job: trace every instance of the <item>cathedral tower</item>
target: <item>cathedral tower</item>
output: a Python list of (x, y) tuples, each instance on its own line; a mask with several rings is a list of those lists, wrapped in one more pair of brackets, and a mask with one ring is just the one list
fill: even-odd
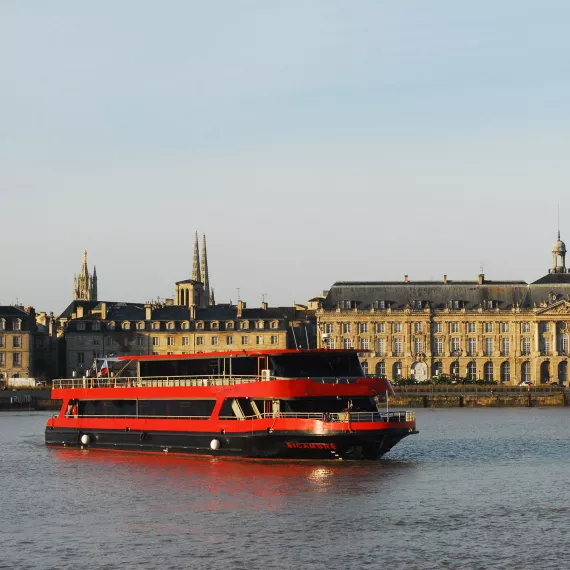
[(74, 274), (73, 299), (78, 300), (97, 301), (97, 277), (95, 267), (93, 275), (89, 274), (87, 263), (87, 252), (85, 249), (81, 271), (79, 275)]

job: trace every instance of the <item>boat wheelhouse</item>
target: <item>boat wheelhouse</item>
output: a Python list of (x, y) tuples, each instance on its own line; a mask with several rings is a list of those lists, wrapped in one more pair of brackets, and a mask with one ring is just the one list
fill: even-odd
[(356, 352), (352, 350), (296, 350), (239, 351), (180, 355), (121, 356), (115, 362), (123, 368), (114, 375), (54, 380), (52, 398), (62, 400), (60, 412), (48, 420), (45, 435), (46, 445), (108, 450), (122, 450), (278, 459), (377, 459), (410, 433), (416, 433), (414, 412), (389, 410), (389, 399), (393, 393), (390, 383), (385, 378), (365, 377)]

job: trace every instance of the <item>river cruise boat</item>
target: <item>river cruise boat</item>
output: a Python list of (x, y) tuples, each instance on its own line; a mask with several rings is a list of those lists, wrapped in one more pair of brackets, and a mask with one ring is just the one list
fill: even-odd
[(115, 375), (54, 380), (51, 398), (63, 401), (59, 413), (48, 420), (45, 435), (46, 445), (102, 450), (118, 450), (274, 459), (332, 459), (371, 460), (379, 458), (407, 435), (416, 433), (415, 413), (408, 411), (390, 411), (389, 404), (393, 391), (389, 381), (383, 378), (364, 376), (356, 351), (323, 349), (293, 350), (244, 351), (167, 355), (121, 356), (115, 364), (124, 368)]

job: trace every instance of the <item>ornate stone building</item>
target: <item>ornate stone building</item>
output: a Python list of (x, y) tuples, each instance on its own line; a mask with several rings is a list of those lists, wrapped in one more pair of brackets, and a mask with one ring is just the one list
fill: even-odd
[[(174, 299), (144, 303), (100, 302), (93, 300), (74, 300), (60, 316), (61, 352), (66, 357), (60, 368), (60, 374), (70, 378), (73, 374), (84, 375), (90, 370), (95, 359), (130, 354), (183, 354), (250, 349), (279, 349), (300, 346), (315, 346), (316, 330), (314, 312), (301, 305), (271, 308), (264, 302), (260, 308), (248, 308), (240, 299), (236, 305), (215, 303), (214, 292), (210, 284), (205, 235), (203, 239), (201, 259), (199, 253), (198, 235), (196, 234), (193, 257), (192, 278), (176, 282)], [(86, 258), (83, 266), (86, 272)]]
[(94, 265), (93, 275), (89, 274), (87, 264), (87, 251), (84, 251), (84, 257), (81, 271), (79, 275), (74, 274), (73, 297), (74, 300), (97, 301), (97, 275), (95, 266)]
[(0, 379), (32, 377), (34, 372), (33, 362), (34, 356), (34, 345), (33, 336), (35, 328), (35, 322), (33, 310), (26, 310), (22, 307), (10, 306), (0, 306)]
[(566, 248), (559, 235), (553, 247), (553, 264), (547, 275), (530, 284), (523, 281), (489, 281), (481, 273), (476, 281), (453, 281), (444, 276), (441, 281), (410, 281), (406, 275), (403, 282), (336, 282), (316, 310), (319, 346), (354, 348), (369, 351), (361, 355), (365, 370), (391, 379), (408, 378), (423, 381), (442, 374), (475, 380), (490, 380), (513, 384), (524, 380), (542, 384), (557, 381), (567, 384), (570, 324), (570, 275), (565, 264)]
[(66, 377), (85, 374), (92, 366), (94, 359), (129, 354), (184, 354), (251, 349), (277, 349), (299, 346), (306, 347), (308, 342), (315, 346), (315, 329), (314, 312), (309, 311), (303, 306), (270, 308), (265, 302), (260, 308), (248, 309), (243, 301), (238, 301), (237, 305), (218, 305), (194, 309), (174, 304), (172, 300), (143, 304), (110, 302), (90, 303), (76, 301), (67, 308), (61, 318), (66, 320), (65, 339), (66, 365), (63, 373)]

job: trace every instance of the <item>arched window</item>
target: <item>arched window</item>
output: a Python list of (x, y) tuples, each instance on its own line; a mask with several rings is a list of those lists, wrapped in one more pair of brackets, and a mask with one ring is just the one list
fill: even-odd
[(531, 366), (529, 361), (526, 361), (522, 363), (521, 368), (521, 381), (528, 382), (532, 381), (531, 380)]
[(559, 363), (558, 370), (558, 379), (559, 383), (566, 383), (568, 379), (568, 365), (567, 361), (563, 361)]
[(494, 380), (494, 369), (493, 362), (489, 361), (484, 364), (484, 379), (487, 383)]
[(507, 360), (501, 364), (500, 374), (500, 378), (501, 382), (510, 382), (510, 364)]
[(471, 380), (473, 381), (477, 379), (477, 367), (476, 362), (472, 361), (468, 363), (467, 368), (467, 379)]
[(432, 364), (432, 377), (438, 377), (442, 375), (442, 363), (441, 361), (437, 361)]
[(392, 369), (392, 378), (393, 380), (397, 380), (402, 378), (402, 366), (401, 362), (397, 362), (393, 364)]
[(376, 365), (376, 376), (383, 378), (387, 377), (386, 376), (386, 365), (384, 361), (380, 362)]
[(549, 383), (551, 380), (550, 362), (547, 360), (541, 363), (540, 370), (540, 383), (543, 384)]
[(459, 378), (460, 374), (460, 370), (459, 363), (458, 361), (453, 361), (450, 367), (450, 375), (455, 379)]

